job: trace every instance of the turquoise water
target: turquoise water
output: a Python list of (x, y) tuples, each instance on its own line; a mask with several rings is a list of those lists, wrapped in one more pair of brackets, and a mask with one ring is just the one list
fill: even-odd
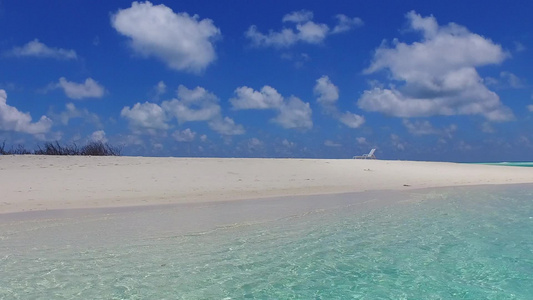
[[(68, 215), (34, 220), (10, 220), (0, 224), (0, 299), (533, 299), (533, 202), (532, 185), (508, 187), (464, 188), (449, 190), (431, 190), (409, 194), (387, 193), (368, 196), (363, 203), (360, 194), (315, 198), (307, 208), (301, 201), (279, 200), (275, 207), (266, 202), (258, 202), (260, 214), (252, 210), (258, 207), (249, 202), (204, 206), (140, 210), (72, 217)], [(382, 201), (377, 198), (394, 197), (402, 201)], [(235, 223), (227, 223), (240, 215), (248, 215)]]
[(479, 163), (482, 164), (494, 165), (509, 166), (526, 167), (533, 167), (533, 162), (498, 162), (494, 163)]

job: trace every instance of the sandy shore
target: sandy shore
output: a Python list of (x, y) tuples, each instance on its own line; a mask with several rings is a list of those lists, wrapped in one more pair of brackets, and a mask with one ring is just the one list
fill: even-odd
[(431, 162), (368, 160), (268, 159), (177, 158), (107, 157), (4, 156), (0, 156), (0, 213), (59, 209), (117, 207), (160, 204), (205, 202), (296, 195), (308, 195), (383, 190), (401, 190), (434, 187), (496, 184), (533, 183), (533, 169), (527, 168)]

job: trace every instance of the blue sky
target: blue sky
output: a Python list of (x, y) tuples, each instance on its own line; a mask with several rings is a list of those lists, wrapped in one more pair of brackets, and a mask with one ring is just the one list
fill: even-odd
[(83, 144), (94, 139), (122, 146), (124, 155), (166, 156), (279, 157), (348, 158), (376, 148), (378, 158), (457, 161), (490, 161), (533, 160), (533, 72), (531, 68), (533, 43), (532, 3), (525, 1), (171, 1), (164, 2), (98, 1), (0, 1), (0, 141), (32, 148), (46, 141)]

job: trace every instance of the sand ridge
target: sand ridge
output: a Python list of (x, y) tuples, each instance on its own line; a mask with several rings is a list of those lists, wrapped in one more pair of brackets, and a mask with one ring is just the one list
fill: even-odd
[(112, 207), (178, 203), (206, 202), (297, 195), (308, 195), (356, 192), (374, 190), (401, 190), (433, 187), (498, 184), (533, 183), (533, 169), (527, 168), (453, 163), (374, 160), (332, 159), (179, 158), (42, 156), (28, 155), (24, 156), (0, 156), (0, 213), (58, 209)]

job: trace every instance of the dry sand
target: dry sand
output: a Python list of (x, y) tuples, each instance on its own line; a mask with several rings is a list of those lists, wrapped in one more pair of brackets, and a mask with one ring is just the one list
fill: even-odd
[(64, 157), (27, 155), (29, 156), (0, 156), (0, 213), (60, 209), (118, 207), (176, 203), (189, 203), (299, 195), (311, 195), (379, 190), (401, 190), (436, 187), (493, 184), (533, 183), (533, 168), (529, 168), (430, 162), (370, 160), (286, 159), (181, 158), (109, 157)]

